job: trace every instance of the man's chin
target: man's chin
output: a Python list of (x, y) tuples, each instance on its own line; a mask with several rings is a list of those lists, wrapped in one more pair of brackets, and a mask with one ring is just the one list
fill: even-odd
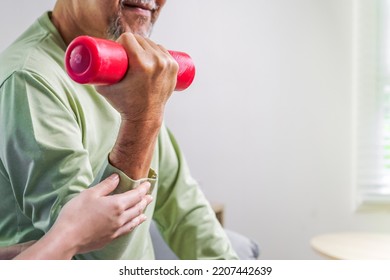
[(129, 26), (127, 25), (122, 28), (123, 32), (121, 33), (128, 32), (139, 35), (146, 38), (150, 37), (152, 29), (151, 27), (146, 28), (146, 27), (133, 26)]
[(126, 32), (128, 32), (139, 35), (146, 38), (150, 37), (152, 30), (152, 25), (145, 26), (144, 24), (140, 25), (141, 24), (133, 24), (132, 26), (123, 23), (121, 18), (117, 17), (111, 21), (107, 31), (107, 36), (109, 39), (116, 40), (120, 37), (120, 35)]

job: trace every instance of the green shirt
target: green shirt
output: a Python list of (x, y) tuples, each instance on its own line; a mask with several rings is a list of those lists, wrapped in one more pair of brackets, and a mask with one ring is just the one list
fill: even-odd
[[(116, 139), (120, 123), (119, 114), (95, 90), (93, 86), (77, 84), (70, 79), (64, 70), (64, 55), (66, 47), (60, 35), (50, 20), (50, 13), (45, 13), (7, 49), (0, 55), (0, 247), (41, 238), (47, 232), (55, 220), (62, 206), (81, 191), (98, 183), (114, 172), (121, 173), (120, 191), (136, 188), (142, 180), (134, 181), (108, 163), (107, 159)], [(144, 179), (152, 182), (154, 202), (146, 208), (146, 216), (154, 218), (164, 238), (176, 254), (183, 259), (231, 259), (236, 257), (227, 238), (195, 180), (191, 176), (186, 163), (171, 133), (163, 126), (160, 132), (151, 167), (150, 177)], [(75, 256), (79, 259), (154, 259), (154, 254), (149, 233), (150, 219), (131, 233), (116, 240), (102, 250)]]

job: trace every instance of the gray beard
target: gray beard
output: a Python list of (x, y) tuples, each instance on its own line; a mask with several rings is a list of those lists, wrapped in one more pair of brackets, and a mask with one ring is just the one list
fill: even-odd
[[(120, 36), (122, 34), (126, 31), (122, 24), (121, 19), (122, 10), (123, 6), (122, 1), (121, 2), (120, 9), (117, 14), (111, 18), (107, 31), (107, 35), (108, 39), (115, 40), (117, 40)], [(150, 37), (152, 30), (152, 24), (149, 30), (148, 30), (146, 34), (142, 33), (138, 33), (138, 35), (140, 35), (144, 37)], [(141, 25), (147, 20), (143, 17), (139, 17), (138, 20), (140, 25)], [(138, 2), (148, 2), (151, 0), (138, 0)]]
[[(122, 34), (126, 31), (122, 24), (120, 15), (116, 16), (111, 19), (106, 33), (107, 33), (107, 38), (113, 40), (117, 40), (120, 36)], [(146, 38), (150, 37), (150, 36), (152, 32), (152, 25), (151, 27), (146, 33), (134, 32)], [(138, 20), (139, 21), (141, 25), (146, 19), (142, 17), (138, 18)]]
[(121, 34), (125, 32), (125, 31), (121, 23), (121, 21), (120, 16), (114, 16), (110, 21), (107, 31), (107, 35), (108, 39), (115, 40), (117, 40), (120, 36)]

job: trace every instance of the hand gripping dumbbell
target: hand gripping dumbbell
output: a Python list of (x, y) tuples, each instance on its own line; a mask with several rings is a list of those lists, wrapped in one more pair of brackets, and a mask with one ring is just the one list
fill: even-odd
[[(88, 36), (81, 36), (74, 39), (67, 48), (65, 56), (65, 65), (68, 75), (76, 82), (82, 84), (107, 85), (117, 83), (123, 78), (131, 64), (128, 60), (127, 54), (122, 45), (116, 42), (104, 39), (96, 38)], [(188, 54), (176, 51), (168, 51), (177, 62), (179, 66), (175, 90), (178, 91), (184, 90), (190, 86), (193, 81), (195, 74), (195, 67), (191, 58)]]

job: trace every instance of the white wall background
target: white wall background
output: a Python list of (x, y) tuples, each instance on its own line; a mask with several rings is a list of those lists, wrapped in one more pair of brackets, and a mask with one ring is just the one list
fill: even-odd
[[(309, 246), (310, 237), (327, 232), (356, 230), (390, 232), (388, 213), (354, 213), (352, 160), (353, 128), (352, 56), (353, 22), (353, 0), (243, 0), (236, 2), (221, 0), (169, 0), (152, 37), (156, 41), (172, 49), (188, 51), (197, 64), (197, 76), (192, 87), (185, 92), (175, 94), (168, 105), (166, 121), (180, 142), (195, 176), (211, 201), (223, 202), (226, 207), (226, 226), (256, 239), (261, 245), (262, 259), (321, 259)], [(0, 51), (11, 42), (30, 22), (53, 4), (55, 0), (29, 1), (7, 1), (0, 10)]]

